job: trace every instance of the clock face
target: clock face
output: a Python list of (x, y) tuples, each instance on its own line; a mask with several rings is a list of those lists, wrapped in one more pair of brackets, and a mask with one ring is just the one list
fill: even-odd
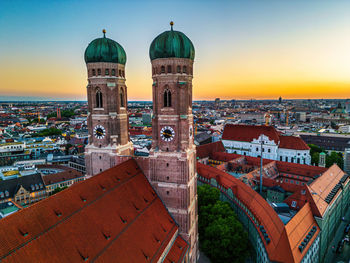
[(94, 129), (94, 136), (98, 139), (102, 139), (104, 138), (106, 133), (105, 128), (101, 125), (96, 125)]
[(160, 132), (160, 137), (161, 135), (162, 140), (169, 142), (173, 140), (175, 135), (175, 132), (173, 128), (169, 126), (166, 126), (162, 128)]

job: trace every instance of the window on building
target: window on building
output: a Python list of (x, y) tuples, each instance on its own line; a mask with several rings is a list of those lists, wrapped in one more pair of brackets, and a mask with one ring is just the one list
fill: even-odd
[(103, 106), (103, 102), (102, 93), (100, 88), (97, 88), (96, 91), (96, 108), (102, 108)]
[(282, 156), (280, 156), (280, 161), (282, 161)]
[(164, 91), (164, 107), (171, 107), (171, 91), (167, 89)]
[(165, 73), (165, 66), (161, 66), (161, 74)]
[(268, 153), (272, 152), (271, 151), (271, 149), (268, 149)]
[(121, 107), (125, 107), (124, 91), (124, 90), (122, 87), (120, 90), (120, 103)]
[(167, 68), (167, 73), (171, 73), (172, 72), (172, 68), (171, 65), (168, 65)]
[(107, 75), (108, 77), (109, 73), (109, 69), (105, 69), (105, 75)]
[(115, 76), (115, 69), (112, 69), (111, 71), (111, 75), (114, 76)]
[(183, 66), (183, 73), (186, 73), (187, 75), (187, 67), (185, 66)]
[(101, 75), (101, 69), (98, 69), (97, 71), (98, 75)]
[(95, 76), (96, 74), (96, 73), (95, 69), (92, 69), (92, 75)]
[(118, 76), (121, 77), (122, 75), (122, 71), (120, 70), (117, 72), (119, 73)]
[(181, 66), (177, 66), (177, 73), (181, 73)]

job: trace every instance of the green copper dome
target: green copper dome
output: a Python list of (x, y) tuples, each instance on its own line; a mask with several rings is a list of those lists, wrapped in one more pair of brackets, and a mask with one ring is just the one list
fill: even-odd
[(186, 58), (194, 60), (195, 54), (195, 50), (193, 44), (189, 38), (183, 33), (178, 31), (174, 31), (172, 27), (173, 24), (171, 23), (171, 31), (166, 31), (162, 33), (155, 38), (151, 44), (149, 52), (150, 58), (152, 60), (160, 58)]
[(98, 38), (92, 41), (88, 46), (85, 51), (84, 58), (86, 63), (103, 62), (117, 63), (125, 65), (126, 61), (126, 55), (125, 51), (121, 45), (115, 41), (111, 39), (105, 37), (105, 31), (103, 31), (104, 35), (102, 38)]

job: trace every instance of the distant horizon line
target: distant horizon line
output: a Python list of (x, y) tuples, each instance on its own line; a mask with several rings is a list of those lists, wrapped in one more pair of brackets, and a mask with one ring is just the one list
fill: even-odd
[[(62, 99), (47, 99), (49, 98), (41, 99), (35, 99), (30, 97), (29, 96), (27, 100), (25, 97), (18, 97), (22, 99), (4, 99), (0, 97), (0, 104), (3, 103), (24, 102), (82, 102), (87, 103), (87, 100)], [(290, 98), (282, 98), (282, 101), (286, 101), (307, 100), (326, 100), (343, 101), (350, 100), (350, 98), (341, 98), (343, 99), (337, 98), (298, 98), (294, 99)], [(219, 97), (220, 101), (279, 101), (279, 99), (253, 99), (255, 98), (249, 99), (220, 99)], [(214, 103), (215, 99), (216, 98), (212, 99), (205, 99), (193, 100), (193, 102), (213, 101)], [(152, 100), (128, 100), (128, 102), (148, 102), (152, 103)]]

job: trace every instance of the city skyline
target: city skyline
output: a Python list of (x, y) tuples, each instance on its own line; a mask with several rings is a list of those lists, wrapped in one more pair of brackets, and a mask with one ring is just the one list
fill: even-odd
[(87, 80), (85, 63), (82, 56), (83, 52), (92, 39), (101, 37), (103, 27), (107, 30), (107, 36), (121, 44), (127, 53), (126, 74), (129, 100), (151, 100), (152, 89), (151, 68), (148, 52), (152, 39), (165, 30), (170, 29), (169, 21), (175, 21), (174, 30), (179, 30), (190, 36), (196, 48), (196, 63), (194, 69), (194, 100), (211, 99), (218, 97), (222, 99), (277, 99), (280, 95), (284, 98), (347, 98), (350, 94), (350, 4), (343, 1), (334, 2), (316, 1), (305, 2), (253, 1), (194, 1), (188, 2), (153, 1), (146, 3), (137, 0), (130, 3), (114, 1), (95, 2), (91, 1), (61, 1), (47, 3), (42, 1), (2, 1), (0, 5), (0, 35), (3, 40), (0, 44), (0, 76), (3, 81), (0, 97), (43, 97), (49, 99), (86, 100), (86, 90)]

